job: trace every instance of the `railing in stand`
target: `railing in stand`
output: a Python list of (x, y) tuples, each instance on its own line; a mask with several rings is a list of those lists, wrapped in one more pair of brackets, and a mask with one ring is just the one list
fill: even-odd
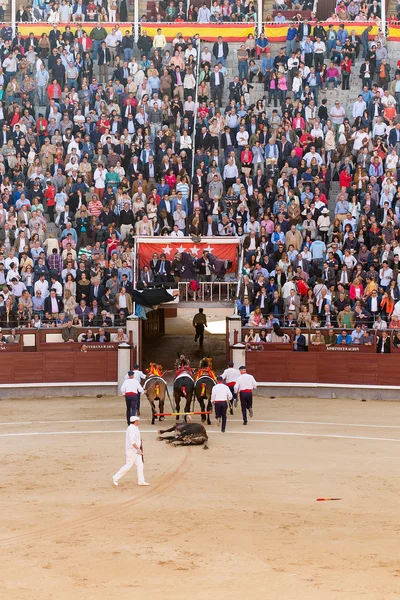
[[(244, 263), (244, 250), (242, 246), (239, 262), (238, 269), (238, 279), (236, 293), (236, 299), (239, 295), (239, 293), (241, 282), (242, 282), (243, 274), (242, 272)], [(234, 314), (237, 315), (238, 313), (238, 307), (236, 302), (235, 305)]]
[[(191, 181), (193, 181), (194, 173), (195, 147), (195, 141), (197, 121), (198, 101), (198, 92), (200, 72), (201, 45), (200, 38), (196, 47), (197, 52), (196, 67), (196, 83), (194, 93), (194, 98), (193, 98), (195, 106), (193, 125), (192, 144), (192, 150), (191, 173)], [(193, 184), (191, 187), (192, 199), (193, 197)]]
[(190, 282), (179, 282), (178, 287), (180, 293), (179, 300), (187, 302), (193, 301), (231, 303), (234, 299), (237, 285), (237, 281), (214, 281), (212, 282), (200, 282), (197, 290), (194, 290)]

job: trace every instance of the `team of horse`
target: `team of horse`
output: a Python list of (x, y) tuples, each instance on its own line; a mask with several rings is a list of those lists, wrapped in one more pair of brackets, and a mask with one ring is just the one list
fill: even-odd
[[(212, 370), (212, 364), (211, 359), (205, 358), (201, 361), (196, 376), (188, 361), (182, 354), (175, 364), (175, 371), (173, 383), (173, 391), (174, 407), (169, 396), (167, 383), (163, 375), (162, 367), (154, 363), (151, 363), (143, 387), (151, 407), (152, 413), (152, 424), (155, 423), (156, 416), (164, 412), (165, 402), (169, 397), (173, 411), (180, 414), (181, 401), (183, 400), (185, 414), (193, 411), (194, 400), (197, 399), (201, 412), (211, 412), (212, 407), (211, 400), (212, 390), (215, 384), (215, 377)], [(211, 425), (210, 414), (201, 415), (201, 419)], [(164, 420), (164, 416), (158, 416), (160, 421)], [(158, 413), (156, 410), (156, 403), (158, 403)], [(180, 418), (176, 415), (176, 421)]]

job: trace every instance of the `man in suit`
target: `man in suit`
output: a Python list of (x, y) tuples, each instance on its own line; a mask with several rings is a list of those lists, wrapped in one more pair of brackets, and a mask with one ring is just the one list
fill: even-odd
[(335, 286), (336, 281), (335, 272), (333, 268), (329, 266), (326, 260), (323, 264), (322, 276), (322, 280), (328, 288), (332, 286), (332, 285)]
[[(49, 33), (49, 40), (51, 48), (56, 48), (57, 46), (57, 42), (60, 40), (61, 36), (61, 31), (58, 30), (57, 25), (58, 24), (53, 24), (53, 28)], [(28, 46), (27, 51), (29, 48)]]
[[(200, 189), (204, 190), (207, 184), (207, 176), (201, 169), (197, 169), (192, 181), (193, 187), (193, 192), (198, 193)], [(204, 127), (201, 129), (205, 129)], [(200, 144), (198, 145), (201, 145), (201, 141)]]
[(241, 94), (241, 83), (238, 76), (236, 76), (233, 81), (229, 83), (229, 100), (236, 100), (234, 101), (238, 103), (240, 102)]
[(307, 349), (305, 336), (301, 333), (301, 328), (297, 327), (296, 326), (294, 339), (293, 343), (293, 347), (294, 351), (300, 352), (305, 352)]
[(200, 148), (204, 148), (205, 151), (210, 150), (212, 145), (212, 138), (206, 126), (202, 126), (200, 131), (198, 131), (195, 137), (195, 146)]
[(132, 297), (126, 293), (126, 288), (122, 287), (120, 291), (115, 297), (115, 306), (118, 312), (124, 311), (127, 316), (132, 314), (133, 310)]
[(75, 313), (79, 318), (82, 324), (82, 326), (85, 326), (90, 311), (86, 304), (85, 300), (81, 300), (79, 305), (75, 308)]
[(239, 289), (239, 298), (242, 304), (244, 303), (244, 298), (248, 298), (250, 304), (252, 304), (254, 297), (254, 286), (253, 282), (251, 282), (249, 278), (246, 274), (243, 278), (242, 282)]
[(294, 289), (291, 289), (288, 297), (284, 299), (284, 313), (286, 316), (290, 312), (297, 318), (300, 311), (300, 298)]
[(381, 103), (380, 98), (379, 96), (375, 96), (374, 100), (370, 104), (368, 108), (368, 112), (370, 121), (374, 123), (374, 119), (377, 119), (377, 117), (382, 115), (383, 111), (383, 107)]
[(207, 220), (204, 224), (203, 229), (203, 235), (207, 237), (213, 236), (217, 236), (218, 234), (218, 226), (217, 222), (213, 221), (212, 215), (207, 216)]
[(211, 98), (214, 103), (217, 103), (220, 108), (222, 105), (222, 97), (224, 86), (224, 77), (218, 66), (215, 66), (213, 71), (211, 75), (210, 82)]
[(254, 304), (255, 308), (260, 308), (263, 315), (265, 316), (268, 314), (269, 308), (269, 300), (268, 295), (267, 295), (265, 286), (263, 285), (259, 291), (257, 292)]
[(230, 152), (234, 150), (236, 141), (233, 134), (228, 126), (227, 125), (224, 129), (224, 133), (222, 133), (221, 138), (221, 147), (224, 152), (225, 158), (227, 158)]
[(292, 262), (293, 267), (296, 272), (298, 267), (300, 267), (302, 271), (303, 272), (307, 273), (309, 272), (309, 268), (310, 266), (308, 261), (301, 256), (300, 252)]
[(311, 26), (308, 21), (309, 20), (305, 18), (303, 22), (299, 24), (298, 31), (298, 37), (300, 42), (310, 36), (311, 36), (311, 30), (312, 30)]
[(99, 51), (98, 61), (99, 71), (99, 75), (100, 81), (104, 83), (104, 82), (108, 81), (108, 68), (110, 64), (111, 60), (111, 55), (110, 50), (107, 48), (105, 40), (101, 44), (101, 48)]
[(110, 341), (110, 334), (102, 327), (101, 327), (95, 337), (95, 341), (105, 343)]
[(156, 180), (158, 176), (158, 170), (156, 165), (154, 161), (154, 157), (150, 155), (148, 162), (144, 164), (143, 169), (143, 175), (144, 179), (155, 187), (156, 183)]
[(166, 282), (170, 280), (171, 270), (171, 262), (166, 259), (166, 254), (162, 253), (156, 263), (154, 271), (155, 279), (156, 282), (162, 282), (160, 283)]
[(388, 335), (387, 331), (383, 330), (381, 336), (382, 337), (378, 337), (377, 346), (377, 353), (391, 353), (391, 347), (389, 333)]
[(213, 46), (212, 53), (215, 59), (216, 63), (221, 62), (224, 67), (226, 66), (226, 60), (229, 53), (229, 48), (227, 42), (224, 42), (222, 36), (219, 36), (217, 42), (215, 42)]
[(89, 292), (90, 304), (91, 302), (92, 304), (93, 300), (97, 300), (99, 303), (105, 292), (105, 286), (101, 285), (98, 279), (94, 279), (92, 284), (90, 285)]
[(66, 342), (73, 342), (77, 341), (78, 337), (78, 331), (76, 327), (72, 326), (72, 321), (73, 320), (69, 319), (66, 326), (62, 328), (61, 332), (63, 341)]
[(136, 222), (135, 227), (135, 232), (136, 236), (153, 236), (153, 227), (151, 221), (149, 221), (147, 216), (145, 215), (142, 219)]
[(398, 122), (390, 131), (388, 139), (390, 149), (395, 148), (397, 149), (400, 148), (400, 122)]
[(240, 314), (242, 321), (242, 325), (245, 326), (247, 325), (250, 317), (251, 312), (253, 311), (253, 306), (250, 304), (248, 296), (244, 299), (243, 306), (241, 307)]
[(176, 140), (176, 136), (172, 134), (171, 139), (167, 144), (167, 150), (170, 149), (172, 150), (172, 154), (175, 155), (179, 155), (180, 153), (180, 145), (178, 141)]
[(180, 101), (183, 103), (184, 101), (184, 93), (183, 80), (184, 76), (182, 72), (181, 71), (179, 66), (176, 66), (174, 71), (172, 72), (172, 76), (173, 90), (174, 96), (178, 96)]
[(259, 168), (258, 170), (257, 168), (257, 172), (253, 177), (253, 187), (257, 190), (263, 192), (267, 183), (267, 179), (263, 172), (261, 168)]
[(58, 314), (62, 312), (63, 308), (63, 303), (61, 299), (56, 296), (56, 290), (52, 289), (49, 296), (45, 298), (44, 305), (44, 311), (50, 313), (52, 317), (57, 316), (58, 318)]
[(147, 265), (145, 266), (144, 266), (140, 273), (139, 280), (139, 282), (143, 284), (144, 287), (153, 287), (154, 283), (154, 277), (153, 273)]

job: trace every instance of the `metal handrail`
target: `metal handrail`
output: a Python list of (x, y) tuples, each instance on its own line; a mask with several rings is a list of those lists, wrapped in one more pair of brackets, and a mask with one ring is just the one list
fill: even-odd
[[(242, 273), (244, 262), (244, 249), (242, 245), (238, 268), (238, 279), (236, 293), (236, 297), (239, 297), (239, 292), (243, 277), (243, 273)], [(237, 315), (238, 313), (238, 308), (237, 303), (235, 303), (234, 314)]]
[[(194, 173), (195, 147), (195, 141), (197, 120), (198, 102), (198, 92), (200, 72), (201, 43), (201, 40), (199, 40), (199, 44), (196, 48), (197, 52), (196, 69), (196, 83), (194, 93), (194, 101), (195, 107), (193, 124), (192, 145), (191, 183), (193, 181)], [(191, 196), (193, 200), (193, 183), (191, 186)]]
[(178, 288), (180, 293), (179, 297), (179, 301), (183, 301), (188, 302), (192, 301), (211, 302), (231, 303), (234, 299), (233, 295), (236, 291), (237, 281), (214, 281), (212, 282), (198, 282), (198, 290), (193, 290), (190, 282), (178, 282)]

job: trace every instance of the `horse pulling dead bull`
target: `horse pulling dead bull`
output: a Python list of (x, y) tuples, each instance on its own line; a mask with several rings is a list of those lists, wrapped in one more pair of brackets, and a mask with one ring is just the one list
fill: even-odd
[[(211, 398), (212, 394), (212, 390), (215, 385), (216, 379), (215, 375), (212, 369), (212, 358), (203, 358), (200, 362), (195, 385), (195, 396), (199, 403), (202, 412), (211, 412), (212, 408)], [(210, 414), (202, 415), (202, 421), (205, 421), (207, 416), (207, 424), (211, 425)]]
[[(191, 405), (195, 386), (194, 375), (189, 362), (182, 354), (175, 364), (175, 376), (173, 386), (174, 398), (175, 402), (176, 412), (180, 413), (180, 403), (182, 398), (185, 399), (185, 412), (191, 412)], [(175, 419), (179, 420), (179, 415), (177, 415)]]

